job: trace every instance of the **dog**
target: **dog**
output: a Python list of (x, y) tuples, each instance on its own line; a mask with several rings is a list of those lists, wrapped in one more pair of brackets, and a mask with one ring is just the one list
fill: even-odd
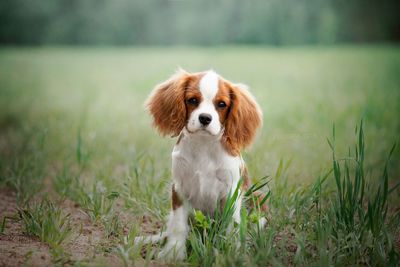
[[(164, 82), (156, 86), (146, 102), (146, 106), (153, 119), (153, 123), (160, 135), (178, 137), (172, 152), (172, 206), (165, 232), (158, 235), (135, 238), (136, 243), (151, 243), (166, 240), (165, 244), (158, 256), (160, 258), (173, 258), (181, 260), (186, 258), (186, 240), (189, 230), (188, 217), (191, 210), (196, 209), (211, 216), (219, 204), (223, 203), (238, 185), (241, 177), (243, 178), (241, 192), (249, 188), (250, 182), (246, 166), (241, 156), (240, 152), (252, 143), (258, 129), (262, 124), (262, 112), (254, 98), (244, 84), (235, 84), (225, 79), (212, 70), (195, 73), (191, 73), (179, 69), (176, 74)], [(239, 224), (242, 195), (239, 196), (234, 208), (233, 221)]]

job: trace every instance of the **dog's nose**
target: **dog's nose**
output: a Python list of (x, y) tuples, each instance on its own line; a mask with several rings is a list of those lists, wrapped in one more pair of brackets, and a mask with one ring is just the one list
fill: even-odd
[(203, 113), (199, 115), (199, 119), (200, 123), (204, 126), (207, 126), (212, 120), (212, 118), (210, 114)]

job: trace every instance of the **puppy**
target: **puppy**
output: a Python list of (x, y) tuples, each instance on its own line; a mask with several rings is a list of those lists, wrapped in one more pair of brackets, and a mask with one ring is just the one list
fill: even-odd
[[(154, 126), (163, 135), (178, 136), (177, 142), (173, 149), (172, 156), (172, 207), (165, 232), (159, 235), (135, 238), (137, 243), (157, 242), (166, 239), (166, 243), (159, 255), (162, 258), (184, 259), (186, 255), (185, 245), (188, 232), (188, 214), (193, 208), (211, 215), (219, 204), (223, 204), (229, 193), (235, 191), (241, 177), (243, 177), (242, 191), (248, 189), (250, 183), (246, 168), (240, 152), (250, 144), (254, 138), (257, 130), (262, 125), (262, 112), (245, 85), (229, 82), (212, 70), (196, 73), (189, 73), (180, 69), (176, 74), (166, 81), (156, 86), (149, 98), (146, 105), (154, 120)], [(233, 218), (236, 223), (240, 223), (240, 212), (242, 196), (240, 195), (235, 207)]]

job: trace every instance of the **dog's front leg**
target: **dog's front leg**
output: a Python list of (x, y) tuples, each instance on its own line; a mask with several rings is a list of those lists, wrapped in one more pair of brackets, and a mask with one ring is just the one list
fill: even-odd
[(182, 260), (186, 258), (186, 240), (188, 233), (189, 229), (188, 224), (188, 211), (175, 190), (174, 185), (172, 188), (172, 209), (170, 213), (167, 225), (167, 235), (167, 241), (165, 245), (157, 257), (161, 258), (168, 259), (173, 259)]
[(241, 213), (242, 199), (241, 190), (239, 190), (239, 195), (234, 205), (234, 209), (233, 218), (234, 222), (238, 224), (239, 225), (241, 221)]
[(240, 194), (240, 189), (239, 191), (239, 195), (235, 203), (234, 204), (234, 210), (232, 218), (233, 219), (228, 226), (227, 231), (228, 234), (232, 234), (234, 233), (235, 225), (240, 225), (241, 221), (241, 213), (242, 197)]

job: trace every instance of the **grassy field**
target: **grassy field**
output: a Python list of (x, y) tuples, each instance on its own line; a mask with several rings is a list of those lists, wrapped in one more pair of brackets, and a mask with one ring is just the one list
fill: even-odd
[[(152, 129), (149, 115), (144, 110), (143, 104), (154, 85), (168, 78), (179, 66), (192, 72), (213, 68), (225, 78), (248, 84), (264, 112), (264, 125), (255, 143), (244, 155), (254, 182), (269, 175), (270, 198), (267, 230), (258, 231), (251, 222), (255, 214), (243, 215), (248, 223), (238, 229), (238, 234), (224, 239), (216, 221), (197, 222), (188, 242), (189, 257), (187, 263), (191, 265), (275, 265), (325, 266), (332, 265), (398, 265), (400, 249), (399, 225), (400, 190), (396, 186), (400, 180), (400, 148), (395, 146), (389, 162), (387, 158), (394, 144), (400, 142), (400, 48), (388, 46), (338, 46), (285, 48), (259, 47), (181, 48), (0, 48), (0, 161), (1, 207), (0, 265), (26, 264), (39, 266), (44, 264), (95, 265), (158, 265), (162, 262), (153, 258), (159, 247), (136, 248), (132, 243), (135, 235), (159, 231), (169, 210), (170, 153), (175, 140), (161, 137)], [(10, 245), (19, 246), (14, 236), (24, 236), (27, 247), (13, 250)], [(242, 244), (240, 248), (233, 245), (239, 239)], [(209, 239), (200, 233), (208, 233)]]

